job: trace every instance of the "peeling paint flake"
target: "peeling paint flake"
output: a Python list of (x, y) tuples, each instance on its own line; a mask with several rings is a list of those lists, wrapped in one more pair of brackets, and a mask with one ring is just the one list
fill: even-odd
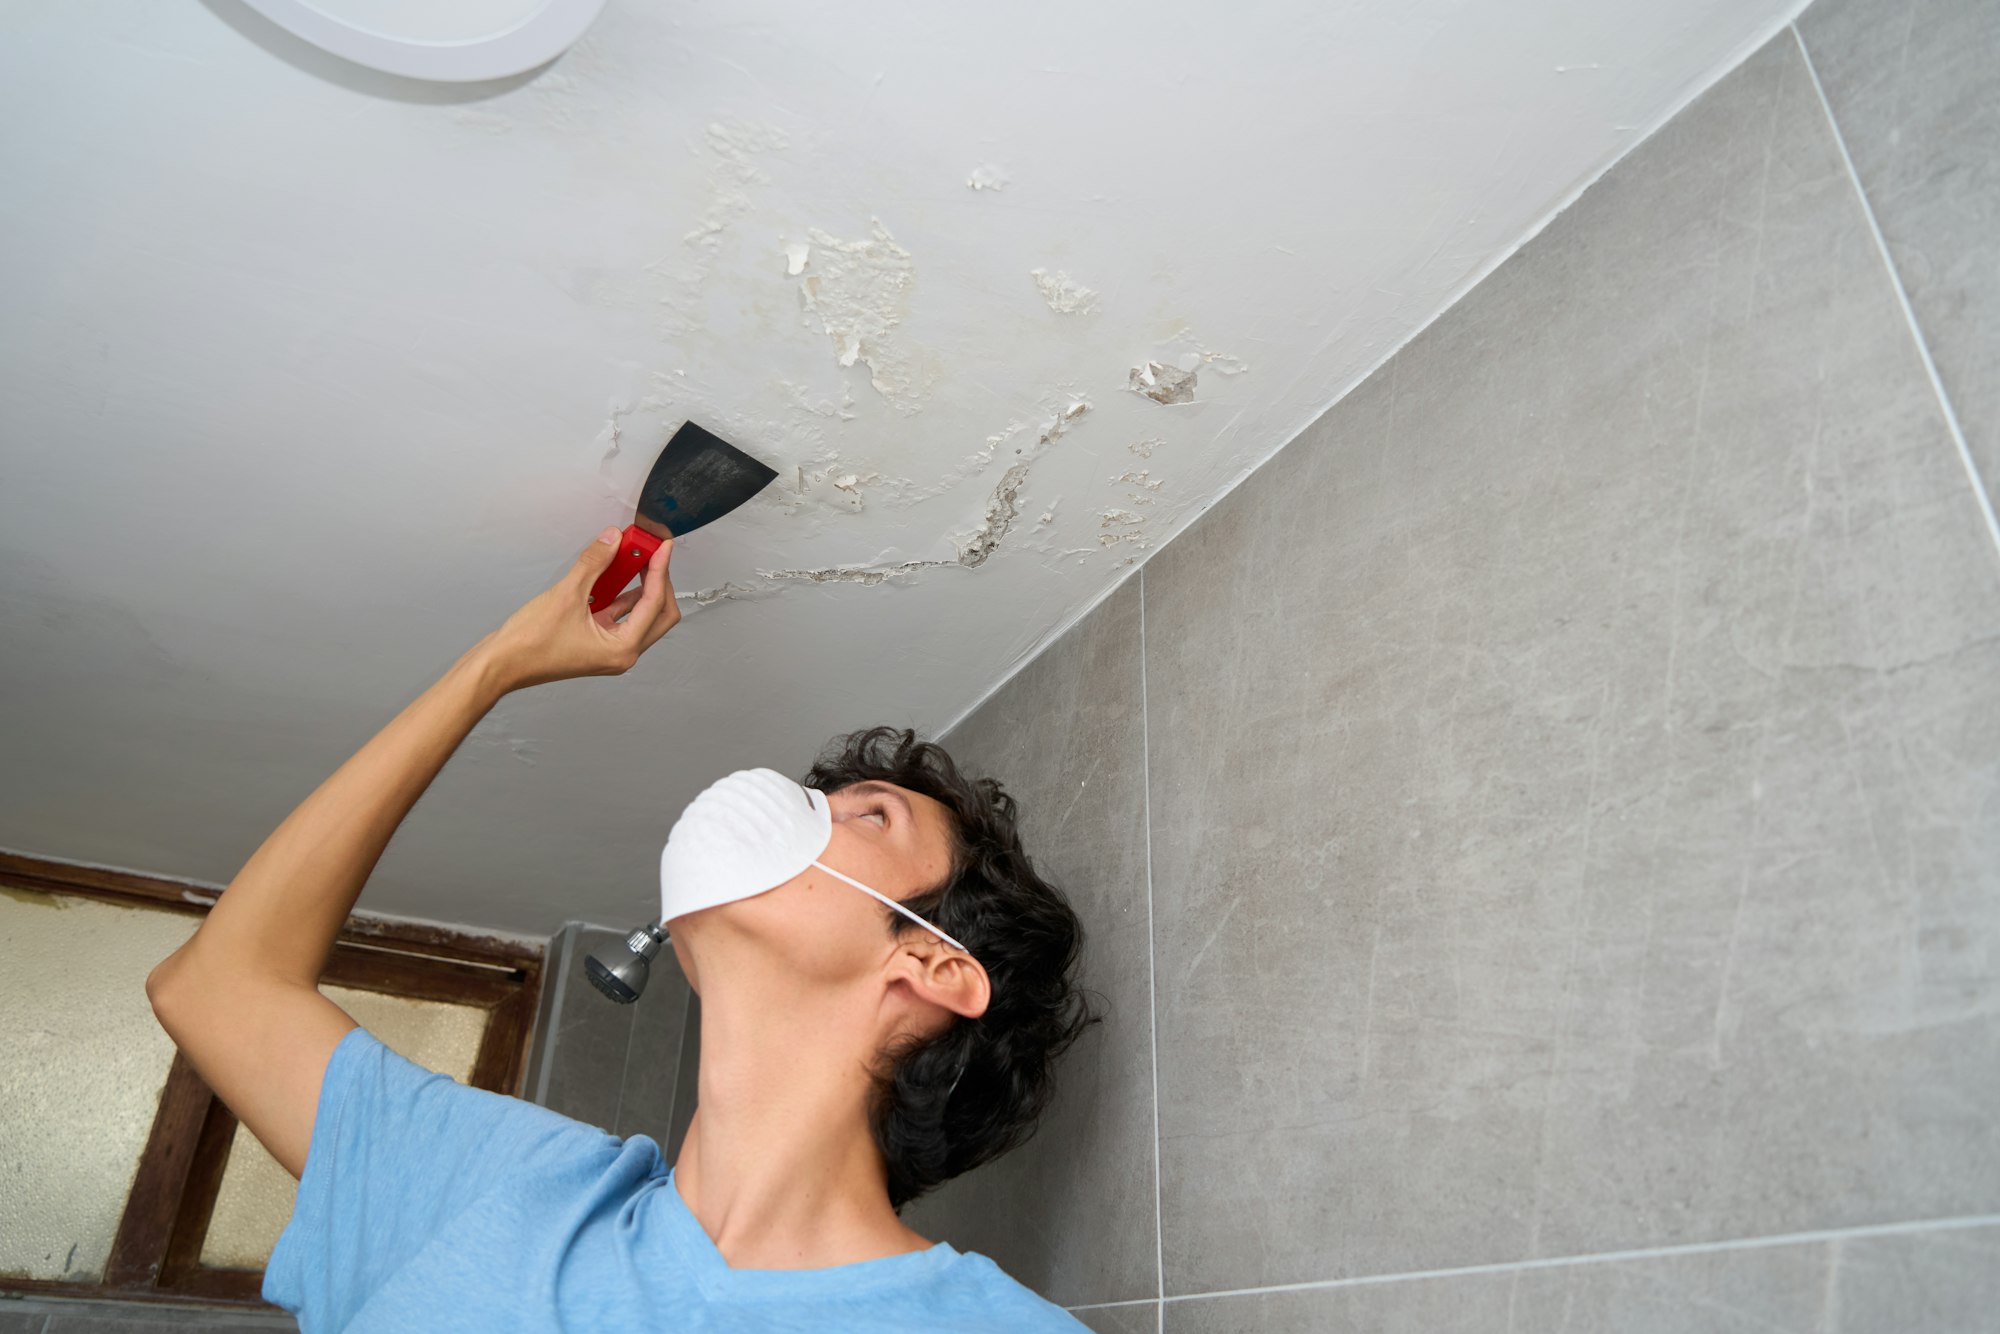
[(798, 276), (802, 274), (810, 258), (811, 252), (811, 244), (804, 242), (790, 242), (782, 248), (786, 259), (786, 272), (788, 276)]
[(1050, 273), (1047, 269), (1037, 268), (1029, 272), (1044, 300), (1051, 310), (1059, 314), (1088, 314), (1095, 310), (1099, 295), (1095, 290), (1075, 283), (1065, 271)]
[(983, 164), (976, 167), (970, 172), (966, 181), (967, 187), (975, 191), (1000, 191), (1009, 183), (1011, 178), (1003, 168), (993, 164)]
[(1131, 390), (1162, 404), (1190, 403), (1194, 398), (1197, 379), (1197, 372), (1154, 361), (1149, 361), (1142, 367), (1135, 367), (1129, 372), (1128, 386)]
[(907, 295), (915, 280), (910, 252), (898, 244), (879, 220), (873, 220), (870, 238), (847, 242), (814, 228), (810, 233), (811, 249), (801, 265), (800, 299), (806, 324), (828, 335), (839, 366), (868, 365), (871, 385), (899, 412), (918, 412), (931, 380), (893, 333), (907, 313)]

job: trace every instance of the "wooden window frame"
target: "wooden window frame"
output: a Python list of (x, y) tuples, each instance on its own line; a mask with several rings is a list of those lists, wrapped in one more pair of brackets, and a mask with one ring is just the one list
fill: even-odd
[[(261, 1301), (262, 1271), (202, 1266), (200, 1256), (234, 1137), (237, 1120), (177, 1050), (100, 1283), (0, 1277), (0, 1291), (27, 1297), (64, 1297), (271, 1309)], [(470, 1086), (514, 1096), (520, 1093), (545, 966), (544, 949), (515, 940), (354, 914), (342, 928), (320, 981), (405, 998), (476, 1006), (490, 1012), (470, 1077)], [(221, 893), (210, 886), (0, 852), (0, 882), (17, 889), (81, 896), (201, 917)]]

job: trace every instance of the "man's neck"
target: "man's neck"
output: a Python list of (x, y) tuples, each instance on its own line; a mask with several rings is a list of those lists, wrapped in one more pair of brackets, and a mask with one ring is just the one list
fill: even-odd
[(834, 1038), (845, 1026), (812, 1005), (755, 1003), (746, 987), (741, 998), (717, 995), (702, 1004), (697, 1110), (675, 1164), (676, 1183), (683, 1201), (733, 1269), (821, 1269), (925, 1248), (930, 1244), (900, 1221), (889, 1204), (881, 1160), (867, 1123), (868, 1075), (858, 1053)]

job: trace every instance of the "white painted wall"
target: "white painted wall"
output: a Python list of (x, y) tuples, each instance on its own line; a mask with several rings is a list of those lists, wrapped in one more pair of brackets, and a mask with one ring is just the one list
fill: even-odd
[[(614, 1), (588, 39), (548, 69), (497, 88), (433, 89), (338, 66), (226, 0), (0, 0), (0, 847), (224, 881), (282, 814), (451, 658), (559, 571), (599, 526), (628, 519), (637, 484), (669, 429), (690, 415), (781, 468), (780, 485), (676, 554), (681, 593), (742, 592), (701, 606), (629, 678), (557, 685), (512, 698), (466, 746), (393, 846), (363, 904), (378, 910), (529, 931), (576, 917), (623, 924), (649, 911), (657, 846), (678, 808), (713, 776), (750, 763), (798, 770), (829, 735), (878, 720), (941, 729), (1517, 244), (1557, 205), (1790, 14), (1793, 0), (1400, 0), (1396, 3), (909, 6)], [(1147, 360), (1198, 369), (1194, 401), (1168, 407), (1126, 389)], [(889, 581), (817, 583), (770, 573), (947, 561)], [(987, 524), (995, 491), (1022, 462), (1013, 525)]]

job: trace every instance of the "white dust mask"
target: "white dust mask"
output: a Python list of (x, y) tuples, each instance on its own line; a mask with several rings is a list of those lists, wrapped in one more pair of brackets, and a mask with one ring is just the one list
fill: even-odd
[(672, 827), (661, 856), (661, 922), (770, 891), (812, 866), (872, 896), (953, 947), (969, 954), (964, 946), (898, 902), (826, 865), (820, 858), (831, 841), (832, 815), (826, 793), (800, 785), (772, 769), (739, 770), (713, 783), (694, 799)]

